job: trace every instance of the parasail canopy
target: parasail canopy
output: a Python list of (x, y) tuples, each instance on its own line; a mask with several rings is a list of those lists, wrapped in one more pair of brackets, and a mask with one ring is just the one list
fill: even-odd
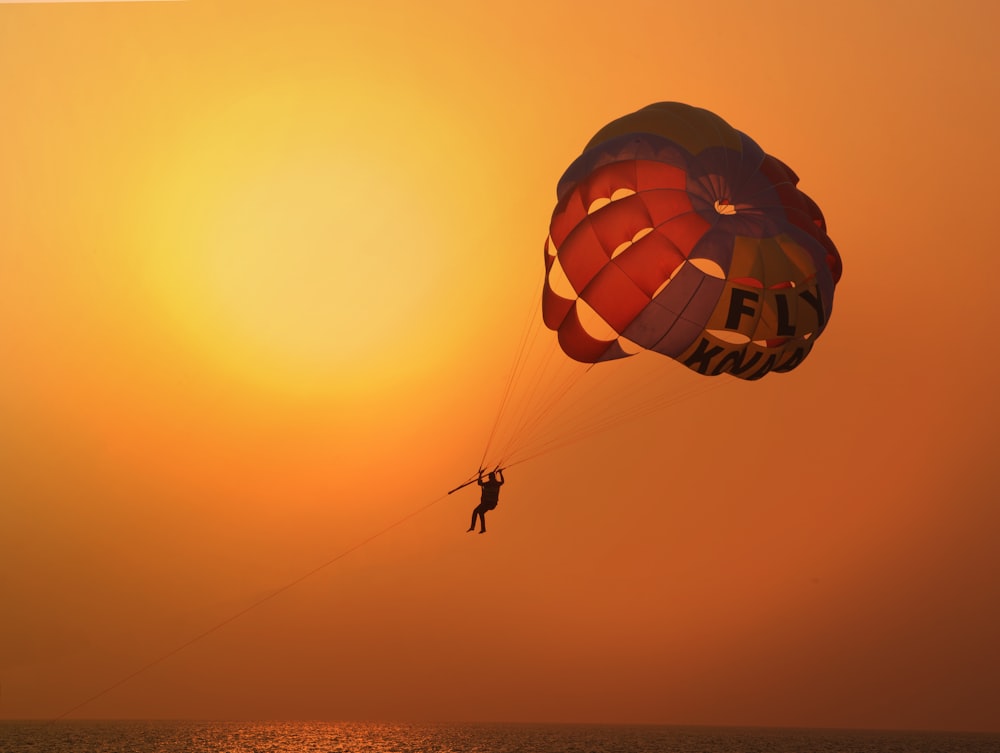
[(730, 374), (743, 379), (756, 380), (771, 372), (788, 372), (802, 363), (828, 322), (842, 268), (839, 253), (826, 232), (826, 223), (818, 206), (797, 187), (798, 178), (788, 166), (764, 152), (752, 139), (709, 111), (675, 102), (658, 102), (612, 122), (599, 131), (561, 177), (545, 250), (546, 273), (542, 303), (544, 325), (557, 332), (562, 351), (579, 362), (594, 363), (623, 357), (645, 349), (665, 355), (704, 375)]

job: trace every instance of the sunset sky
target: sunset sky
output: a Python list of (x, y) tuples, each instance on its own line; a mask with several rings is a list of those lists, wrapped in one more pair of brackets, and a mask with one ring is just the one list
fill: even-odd
[[(1000, 730), (1000, 561), (998, 285), (1000, 6), (992, 2), (765, 1), (744, 3), (414, 0), (191, 0), (187, 2), (0, 4), (0, 718), (165, 718), (608, 722)], [(801, 368), (752, 383), (699, 377), (665, 359), (627, 368), (667, 405), (588, 436), (564, 417), (552, 429), (576, 440), (512, 465), (486, 536), (465, 533), (478, 488), (444, 494), (478, 470), (542, 279), (543, 246), (559, 177), (601, 125), (662, 99), (709, 108), (792, 167), (824, 213), (845, 265), (830, 324)], [(602, 382), (592, 369), (584, 415), (631, 388)], [(550, 395), (522, 380), (518, 396)]]

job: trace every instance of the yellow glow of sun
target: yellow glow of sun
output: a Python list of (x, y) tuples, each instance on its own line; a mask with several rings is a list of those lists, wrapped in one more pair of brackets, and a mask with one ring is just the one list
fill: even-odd
[(252, 380), (289, 389), (367, 388), (403, 377), (420, 357), (427, 358), (427, 342), (433, 338), (434, 300), (443, 284), (439, 231), (418, 179), (427, 155), (413, 155), (392, 144), (386, 132), (363, 132), (356, 125), (346, 129), (330, 112), (313, 113), (317, 122), (306, 128), (270, 113), (260, 98), (203, 121), (164, 161), (151, 198), (154, 225), (146, 231), (154, 248), (149, 269), (150, 284), (173, 323), (209, 359)]

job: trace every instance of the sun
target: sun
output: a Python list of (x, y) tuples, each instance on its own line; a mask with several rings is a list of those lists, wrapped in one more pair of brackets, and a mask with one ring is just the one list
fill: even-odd
[(433, 337), (435, 306), (445, 284), (440, 253), (441, 228), (416, 176), (420, 167), (384, 141), (386, 135), (336, 127), (337, 119), (323, 118), (331, 128), (304, 128), (253, 101), (240, 112), (230, 111), (202, 122), (164, 161), (148, 203), (154, 216), (145, 233), (148, 283), (171, 323), (207, 359), (247, 379), (285, 389), (366, 389), (405, 377)]
[(379, 353), (398, 346), (433, 289), (435, 278), (432, 248), (422, 247), (431, 229), (398, 175), (384, 166), (368, 164), (354, 156), (310, 153), (268, 168), (221, 199), (206, 236), (210, 243), (200, 262), (218, 325), (266, 357), (314, 369), (344, 369), (377, 358)]

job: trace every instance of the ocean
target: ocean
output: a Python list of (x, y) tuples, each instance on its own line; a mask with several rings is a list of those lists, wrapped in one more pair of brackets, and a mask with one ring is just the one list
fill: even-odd
[(0, 721), (0, 753), (999, 753), (1000, 734), (688, 727), (675, 726), (498, 724), (395, 724), (304, 722), (105, 721)]

